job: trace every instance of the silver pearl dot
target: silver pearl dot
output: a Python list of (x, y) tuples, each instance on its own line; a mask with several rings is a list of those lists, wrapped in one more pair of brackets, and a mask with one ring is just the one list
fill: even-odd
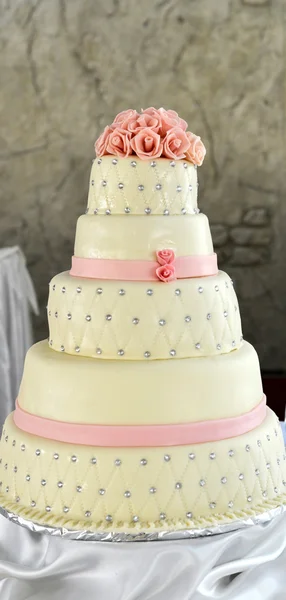
[(113, 160), (112, 158), (112, 164), (115, 165), (119, 162), (118, 161), (115, 157)]
[(161, 190), (162, 189), (162, 185), (159, 183), (157, 183), (155, 187), (157, 191), (158, 190)]
[(63, 352), (65, 351), (65, 348), (62, 344), (60, 347), (60, 351)]
[(148, 358), (152, 355), (151, 354), (149, 351), (145, 351), (144, 353), (144, 357), (147, 358)]
[(13, 470), (16, 474), (18, 470), (17, 466), (14, 466)]
[(120, 289), (118, 293), (119, 293), (120, 296), (124, 296), (126, 292), (125, 291), (124, 289)]
[(255, 475), (259, 475), (260, 472), (259, 469), (255, 469)]
[(139, 323), (139, 318), (133, 318), (132, 322), (135, 326), (136, 325)]
[(139, 518), (136, 514), (134, 517), (133, 515), (132, 521), (135, 523), (139, 522), (140, 519)]
[(97, 464), (97, 459), (94, 457), (93, 456), (90, 460), (90, 463), (94, 465)]
[(266, 467), (269, 471), (270, 467), (270, 463), (266, 463)]
[(71, 457), (71, 461), (75, 463), (76, 461), (77, 463), (78, 458), (77, 460), (77, 456), (73, 455)]
[(189, 323), (191, 321), (191, 317), (188, 315), (184, 317), (186, 318), (184, 319), (186, 323)]
[(46, 486), (47, 481), (44, 479), (41, 480), (41, 485), (44, 486)]
[(96, 292), (99, 296), (100, 295), (103, 293), (103, 290), (100, 286), (99, 288), (97, 288)]
[(274, 429), (275, 436), (277, 437), (278, 435), (278, 433), (276, 429)]
[(231, 457), (235, 456), (234, 455), (234, 452), (231, 448), (228, 452), (228, 456)]
[(164, 455), (164, 460), (165, 462), (169, 462), (171, 460), (171, 456), (167, 454)]
[(214, 502), (210, 502), (209, 505), (210, 508), (213, 509), (216, 507), (216, 503)]
[(28, 481), (29, 482), (31, 478), (29, 474), (27, 474), (25, 478), (27, 482)]
[(135, 160), (132, 160), (130, 163), (130, 164), (132, 167), (136, 167), (137, 163)]
[(204, 479), (202, 479), (199, 481), (199, 485), (202, 487), (205, 486), (206, 482)]
[(21, 444), (21, 451), (25, 451), (25, 447), (26, 449), (25, 445), (26, 444)]
[(228, 283), (229, 282), (225, 281), (225, 287), (228, 288)]
[(225, 310), (223, 314), (225, 318), (228, 316), (228, 312)]
[(188, 187), (189, 191), (192, 191), (193, 187), (192, 189), (192, 185), (191, 183)]
[(177, 185), (177, 189), (176, 187), (177, 192), (181, 192), (182, 190), (182, 186), (181, 185)]
[(4, 466), (4, 469), (7, 470), (8, 468), (8, 466), (7, 462)]
[(53, 344), (53, 340), (50, 340), (49, 343), (51, 347)]
[(125, 213), (128, 214), (132, 211), (131, 210), (130, 207), (125, 207), (124, 210)]
[(146, 466), (148, 461), (144, 458), (140, 460), (140, 465), (142, 466)]
[(91, 321), (91, 315), (86, 315), (85, 320), (89, 322)]
[(277, 495), (278, 492), (278, 488), (276, 487), (274, 487), (274, 491)]
[(67, 319), (70, 320), (72, 319), (72, 317), (71, 313), (68, 313), (67, 315)]
[(151, 494), (155, 494), (157, 490), (155, 489), (157, 488), (152, 486), (149, 490), (150, 495)]
[(186, 169), (188, 165), (187, 164), (185, 161), (183, 164), (184, 169), (185, 168)]
[(169, 210), (167, 209), (166, 208), (163, 212), (164, 215), (167, 216), (169, 215)]
[(211, 318), (211, 313), (208, 313), (207, 316), (207, 320), (210, 320)]
[(203, 293), (203, 287), (201, 286), (198, 287), (198, 292), (201, 293)]
[(194, 460), (196, 456), (195, 457), (195, 453), (190, 453), (189, 452), (188, 457), (190, 460)]
[(69, 507), (65, 506), (64, 505), (63, 510), (64, 513), (68, 513), (69, 511)]
[(147, 292), (146, 292), (148, 296), (152, 296), (153, 294), (153, 290), (151, 289), (147, 289)]
[(165, 520), (166, 518), (166, 514), (162, 512), (159, 516), (160, 520)]
[(40, 456), (41, 452), (41, 450), (40, 449), (36, 449), (35, 454), (36, 456)]
[(105, 180), (102, 181), (102, 185), (104, 188), (107, 184), (107, 181)]
[(221, 344), (219, 342), (216, 347), (218, 351), (219, 350), (220, 352), (221, 348)]
[(65, 293), (66, 291), (65, 285), (64, 287), (63, 285), (61, 289), (62, 293)]
[(97, 355), (101, 355), (102, 353), (102, 349), (98, 347), (96, 349), (96, 353)]
[(9, 486), (6, 486), (5, 490), (7, 494), (9, 491)]
[(55, 291), (56, 287), (55, 283), (52, 287), (53, 291)]
[(13, 440), (12, 445), (14, 448), (16, 445), (16, 440)]
[(215, 285), (215, 291), (218, 292), (219, 290), (219, 286), (217, 285)]
[(102, 161), (102, 159), (98, 159), (97, 162), (98, 165), (100, 165)]
[(58, 488), (62, 488), (64, 484), (62, 481), (58, 481), (57, 486)]
[(151, 212), (151, 208), (150, 207), (146, 207), (144, 210), (145, 213), (149, 215)]
[(179, 296), (180, 294), (181, 296), (181, 290), (180, 289), (176, 289), (175, 291), (175, 295)]
[(79, 295), (81, 293), (82, 289), (79, 285), (76, 289), (76, 291)]
[(99, 488), (99, 493), (100, 495), (104, 495), (106, 490), (102, 488), (100, 490)]
[(91, 516), (91, 512), (90, 511), (86, 511), (85, 513), (85, 517), (88, 518), (92, 517)]
[(245, 447), (245, 450), (248, 452), (250, 452), (250, 445), (247, 444)]
[(105, 518), (106, 521), (108, 522), (112, 522), (113, 520), (112, 516), (111, 515), (107, 515)]
[(51, 510), (52, 510), (50, 506), (49, 505), (45, 507), (46, 512), (51, 512)]
[(270, 440), (270, 435), (267, 434), (266, 437), (269, 442)]
[(19, 503), (20, 502), (20, 498), (18, 495), (16, 498), (16, 503)]
[(110, 209), (106, 209), (105, 214), (107, 215), (111, 215), (111, 210)]
[(54, 459), (57, 460), (59, 459), (59, 454), (58, 453), (54, 453), (53, 456)]
[(227, 482), (227, 478), (226, 477), (222, 477), (221, 479), (221, 483), (224, 484), (228, 483)]
[(55, 315), (54, 315), (56, 319), (58, 317), (58, 313), (59, 312), (55, 311)]
[(267, 493), (268, 492), (264, 491), (263, 490), (262, 495), (265, 499), (267, 497)]
[(124, 187), (124, 185), (121, 181), (118, 185), (119, 190), (120, 189), (123, 189)]
[(139, 186), (138, 184), (138, 189), (139, 191), (143, 191), (144, 189), (144, 185), (140, 184)]
[(232, 342), (232, 347), (235, 347), (236, 345), (236, 343), (234, 339)]
[(106, 318), (107, 321), (111, 321), (112, 319), (112, 315), (111, 314), (107, 314), (105, 318)]
[(114, 462), (115, 466), (117, 466), (117, 467), (121, 465), (122, 463), (121, 459), (116, 459)]
[(75, 352), (78, 353), (80, 352), (80, 347), (78, 346), (75, 347)]
[(182, 208), (181, 211), (181, 212), (184, 216), (186, 213), (186, 208)]
[(177, 482), (175, 485), (175, 489), (181, 489), (182, 487), (182, 483), (181, 482)]
[(169, 353), (171, 357), (175, 357), (176, 355), (176, 350), (175, 349), (171, 349), (169, 352)]
[(261, 440), (257, 440), (257, 446), (260, 447), (261, 447)]
[(249, 503), (252, 502), (252, 497), (250, 494), (247, 498), (247, 500)]
[(76, 491), (79, 493), (83, 492), (82, 491), (82, 486), (78, 485), (76, 488)]
[(186, 518), (188, 519), (192, 519), (193, 515), (191, 511), (190, 511), (186, 513)]
[(228, 502), (228, 507), (231, 508), (233, 508), (233, 502), (231, 501)]
[(130, 498), (131, 496), (131, 492), (128, 490), (127, 489), (124, 493), (124, 497), (126, 498)]
[(98, 210), (96, 207), (93, 212), (95, 216), (96, 215), (98, 214)]
[(51, 310), (48, 311), (48, 316), (51, 316)]
[(36, 502), (32, 500), (30, 504), (30, 505), (33, 509), (36, 505)]
[(195, 346), (195, 348), (199, 350), (201, 347), (200, 343), (196, 343)]
[(277, 465), (279, 466), (281, 461), (279, 460), (281, 459), (277, 458)]
[(119, 349), (117, 353), (118, 356), (123, 356), (125, 353), (123, 349)]
[(244, 476), (241, 472), (238, 477), (240, 479), (238, 480), (243, 480), (244, 478)]
[(156, 161), (151, 161), (150, 165), (151, 165), (152, 168), (156, 167)]
[(216, 458), (216, 454), (213, 452), (212, 452), (209, 454), (209, 458), (212, 460), (214, 460)]
[(171, 162), (170, 160), (170, 165), (171, 167), (175, 167), (175, 163), (176, 164), (174, 160), (172, 160)]

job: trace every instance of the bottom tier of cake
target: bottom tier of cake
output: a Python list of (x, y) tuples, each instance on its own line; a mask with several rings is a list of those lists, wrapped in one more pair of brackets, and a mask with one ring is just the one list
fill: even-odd
[(225, 523), (273, 508), (286, 502), (286, 459), (281, 430), (276, 417), (271, 410), (267, 408), (267, 417), (261, 426), (244, 435), (212, 443), (204, 443), (191, 446), (146, 448), (106, 448), (67, 444), (53, 441), (27, 434), (16, 427), (11, 414), (7, 419), (4, 428), (0, 448), (0, 479), (1, 483), (0, 506), (36, 522), (73, 529), (98, 530), (109, 528), (113, 530), (148, 529), (180, 529), (188, 527), (202, 527)]

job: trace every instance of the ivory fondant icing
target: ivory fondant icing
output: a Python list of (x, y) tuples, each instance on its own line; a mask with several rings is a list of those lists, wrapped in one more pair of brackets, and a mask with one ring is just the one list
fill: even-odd
[(0, 505), (26, 519), (79, 530), (166, 530), (213, 526), (265, 512), (286, 502), (286, 456), (279, 423), (274, 413), (265, 406), (258, 357), (253, 347), (243, 340), (237, 299), (230, 277), (217, 269), (208, 220), (197, 208), (197, 167), (203, 163), (205, 146), (175, 111), (150, 108), (139, 114), (134, 109), (121, 112), (100, 136), (95, 145), (97, 155), (92, 166), (86, 214), (78, 218), (72, 271), (55, 275), (50, 284), (48, 306), (49, 340), (37, 343), (28, 351), (15, 412), (6, 419), (0, 445)]

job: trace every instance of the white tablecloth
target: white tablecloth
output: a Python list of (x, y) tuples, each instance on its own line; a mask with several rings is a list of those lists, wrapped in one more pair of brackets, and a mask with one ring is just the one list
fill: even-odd
[(25, 259), (19, 247), (0, 249), (0, 426), (4, 421), (7, 415), (13, 410), (21, 379), (25, 355), (32, 342), (32, 332), (30, 316), (31, 311), (38, 312), (36, 296), (32, 282), (26, 267)]
[(286, 600), (286, 512), (267, 524), (254, 526), (248, 529), (201, 539), (178, 541), (120, 543), (71, 541), (31, 532), (0, 517), (0, 596), (1, 600), (88, 600), (263, 600)]

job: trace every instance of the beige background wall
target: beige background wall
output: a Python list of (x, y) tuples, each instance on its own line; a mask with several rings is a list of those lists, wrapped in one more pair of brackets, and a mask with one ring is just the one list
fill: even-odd
[(76, 218), (84, 211), (94, 140), (103, 127), (118, 111), (128, 107), (163, 106), (176, 109), (189, 123), (190, 128), (201, 135), (208, 149), (208, 155), (200, 174), (200, 208), (209, 215), (221, 266), (233, 276), (240, 301), (245, 337), (255, 344), (265, 368), (286, 368), (286, 254), (285, 29), (285, 0), (115, 0), (0, 0), (0, 246), (19, 244), (25, 252), (41, 305), (41, 314), (35, 323), (37, 337), (47, 336), (45, 309), (49, 279), (56, 273), (69, 267), (72, 251)]

